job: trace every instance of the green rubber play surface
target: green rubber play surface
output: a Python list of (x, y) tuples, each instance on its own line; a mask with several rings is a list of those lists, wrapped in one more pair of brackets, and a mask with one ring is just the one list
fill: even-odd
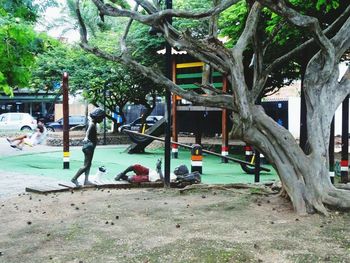
[[(63, 155), (62, 151), (25, 154), (17, 156), (5, 156), (0, 159), (0, 166), (2, 170), (7, 170), (13, 172), (53, 178), (61, 180), (69, 180), (82, 165), (84, 157), (80, 147), (71, 147), (70, 152), (70, 169), (63, 169)], [(105, 166), (107, 170), (107, 175), (106, 179), (112, 179), (120, 172), (129, 166), (138, 163), (151, 169), (155, 169), (157, 159), (162, 158), (164, 164), (164, 154), (162, 149), (153, 150), (149, 150), (144, 154), (128, 154), (125, 150), (125, 146), (118, 146), (108, 147), (98, 146), (96, 149), (90, 174), (94, 176), (99, 166)], [(231, 162), (227, 163), (222, 163), (220, 158), (209, 155), (204, 155), (203, 160), (203, 169), (202, 182), (210, 184), (243, 183), (254, 183), (254, 175), (246, 174), (241, 168), (239, 164)], [(179, 149), (179, 159), (171, 159), (171, 171), (180, 164), (186, 164), (190, 171), (191, 166), (190, 155), (189, 151)], [(271, 170), (271, 172), (261, 172), (260, 182), (278, 180), (276, 173), (270, 165), (263, 165)]]

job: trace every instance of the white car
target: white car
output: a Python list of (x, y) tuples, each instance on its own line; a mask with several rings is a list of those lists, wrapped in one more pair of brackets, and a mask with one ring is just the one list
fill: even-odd
[(0, 131), (7, 131), (11, 130), (16, 131), (29, 131), (33, 130), (37, 127), (37, 123), (36, 119), (31, 116), (30, 114), (26, 113), (5, 113), (0, 115)]

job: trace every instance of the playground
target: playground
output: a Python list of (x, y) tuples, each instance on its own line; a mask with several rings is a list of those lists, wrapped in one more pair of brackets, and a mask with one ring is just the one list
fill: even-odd
[[(46, 182), (62, 182), (69, 181), (74, 173), (78, 170), (82, 163), (84, 157), (80, 146), (70, 146), (70, 156), (69, 169), (63, 169), (63, 151), (62, 147), (39, 145), (32, 148), (28, 147), (21, 151), (10, 148), (4, 137), (0, 139), (1, 151), (0, 170), (5, 173), (9, 171), (30, 178), (34, 180), (27, 180), (19, 182), (16, 191), (11, 191), (16, 194), (24, 191), (26, 187), (43, 184)], [(161, 144), (155, 144), (155, 146), (151, 146), (146, 149), (146, 153), (142, 154), (129, 154), (126, 150), (129, 145), (98, 145), (96, 151), (91, 169), (91, 177), (95, 174), (100, 166), (104, 166), (108, 170), (103, 179), (111, 181), (120, 172), (129, 166), (138, 163), (151, 169), (155, 169), (157, 159), (164, 158), (164, 151)], [(202, 183), (207, 184), (248, 183), (254, 183), (254, 175), (247, 174), (241, 168), (239, 164), (233, 162), (223, 163), (219, 157), (204, 154), (203, 161), (203, 166)], [(178, 159), (171, 159), (171, 168), (172, 172), (178, 165), (185, 164), (190, 170), (191, 164), (191, 155), (189, 150), (180, 148)], [(278, 180), (276, 172), (268, 165), (272, 172), (261, 172), (260, 177), (261, 182), (269, 182)], [(7, 183), (3, 183), (3, 188), (2, 195), (9, 194)], [(237, 158), (242, 158), (242, 156), (237, 156)]]

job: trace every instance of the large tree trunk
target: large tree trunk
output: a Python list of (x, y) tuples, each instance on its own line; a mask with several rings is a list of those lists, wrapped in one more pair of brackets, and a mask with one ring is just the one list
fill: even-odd
[(313, 153), (306, 155), (293, 137), (285, 128), (279, 125), (264, 113), (263, 109), (259, 106), (254, 106), (252, 119), (253, 119), (252, 125), (240, 134), (236, 132), (233, 136), (237, 136), (255, 147), (264, 154), (268, 161), (272, 163), (278, 174), (284, 188), (288, 194), (293, 204), (295, 211), (300, 214), (319, 212), (327, 215), (327, 211), (324, 205), (325, 204), (339, 208), (350, 208), (350, 192), (337, 189), (331, 184), (327, 166), (327, 156), (321, 153)]

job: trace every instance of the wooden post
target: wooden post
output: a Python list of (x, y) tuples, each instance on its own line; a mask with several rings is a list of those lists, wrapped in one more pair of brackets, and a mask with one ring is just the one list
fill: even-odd
[(69, 169), (69, 160), (70, 156), (69, 147), (69, 118), (68, 89), (68, 73), (64, 72), (62, 80), (63, 98), (63, 169)]
[(342, 104), (342, 144), (341, 165), (341, 182), (346, 184), (349, 180), (348, 175), (349, 168), (348, 151), (349, 145), (348, 140), (349, 142), (349, 94), (344, 100)]
[[(223, 109), (222, 112), (222, 140), (221, 155), (223, 156), (227, 156), (229, 153), (228, 134), (227, 119), (227, 109)], [(227, 78), (225, 75), (223, 78), (223, 85), (222, 90), (223, 92), (227, 92)], [(226, 158), (222, 158), (222, 162), (224, 163), (228, 163), (228, 159)]]
[[(177, 114), (177, 97), (174, 93), (172, 96), (172, 141), (174, 142), (178, 142)], [(175, 84), (176, 82), (176, 60), (174, 56), (173, 58), (172, 78), (172, 79)], [(178, 157), (178, 148), (177, 144), (172, 144), (172, 157), (175, 159), (179, 158)]]

